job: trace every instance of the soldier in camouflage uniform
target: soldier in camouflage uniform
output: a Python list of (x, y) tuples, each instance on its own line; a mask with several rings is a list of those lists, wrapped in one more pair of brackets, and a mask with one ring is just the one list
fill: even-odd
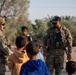
[[(61, 18), (57, 16), (55, 16), (52, 20), (52, 26), (47, 30), (45, 35), (43, 39), (43, 45), (44, 43), (43, 47), (45, 52), (47, 51), (46, 63), (50, 72), (51, 75), (53, 74), (53, 70), (55, 69), (55, 75), (61, 75), (61, 72), (63, 68), (64, 58), (64, 52), (68, 53), (67, 54), (67, 59), (70, 60), (71, 59), (71, 55), (72, 43), (72, 37), (68, 29), (65, 27), (61, 25)], [(66, 49), (67, 47), (67, 51)]]
[(3, 34), (3, 32), (2, 32), (5, 27), (5, 19), (3, 19), (0, 15), (0, 75), (5, 75), (6, 67), (5, 67), (7, 56), (9, 55), (9, 51), (7, 45), (6, 47), (7, 44)]

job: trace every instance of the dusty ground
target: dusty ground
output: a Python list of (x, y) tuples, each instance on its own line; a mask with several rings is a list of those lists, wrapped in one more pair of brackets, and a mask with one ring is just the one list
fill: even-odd
[[(72, 54), (72, 59), (70, 60), (76, 61), (76, 47), (73, 47), (72, 49), (72, 53), (71, 56)], [(66, 55), (65, 53), (65, 62), (67, 62)]]

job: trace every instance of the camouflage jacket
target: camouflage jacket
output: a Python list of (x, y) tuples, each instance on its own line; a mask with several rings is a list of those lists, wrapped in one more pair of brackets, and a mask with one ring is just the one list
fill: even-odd
[(0, 58), (2, 55), (2, 58), (6, 58), (9, 54), (9, 50), (8, 49), (6, 40), (1, 30), (0, 31)]
[[(43, 38), (43, 49), (46, 50), (46, 48), (50, 47), (48, 48), (53, 49), (55, 49), (58, 45), (59, 47), (58, 48), (66, 50), (66, 48), (68, 48), (67, 53), (67, 54), (71, 53), (72, 43), (72, 37), (69, 31), (66, 27), (62, 26), (60, 27), (62, 28), (58, 29), (52, 26), (52, 27), (49, 28), (46, 32)], [(58, 42), (55, 41), (56, 39), (57, 41)], [(58, 33), (60, 34), (57, 34)], [(58, 37), (57, 38), (57, 36), (58, 36)]]

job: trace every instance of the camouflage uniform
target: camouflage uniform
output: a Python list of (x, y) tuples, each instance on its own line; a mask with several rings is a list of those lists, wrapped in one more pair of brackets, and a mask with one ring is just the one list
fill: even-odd
[[(1, 30), (0, 30), (0, 75), (5, 75), (6, 67), (5, 68), (6, 60), (8, 55), (9, 55), (9, 51), (6, 45), (7, 45), (6, 40), (5, 40), (4, 36)], [(1, 18), (1, 17), (0, 17)], [(1, 22), (1, 21), (0, 22)], [(0, 23), (1, 24), (1, 23)]]
[[(62, 26), (60, 27), (62, 28), (58, 29), (53, 26), (51, 27), (47, 30), (45, 35), (43, 39), (44, 47), (43, 47), (46, 52), (46, 48), (47, 49), (47, 53), (46, 62), (47, 65), (51, 75), (52, 75), (54, 68), (55, 70), (55, 75), (61, 75), (61, 71), (63, 67), (64, 59), (64, 52), (68, 53), (67, 54), (67, 56), (71, 54), (72, 42), (72, 38), (70, 33), (66, 27)], [(66, 52), (66, 48), (67, 46), (68, 50)]]

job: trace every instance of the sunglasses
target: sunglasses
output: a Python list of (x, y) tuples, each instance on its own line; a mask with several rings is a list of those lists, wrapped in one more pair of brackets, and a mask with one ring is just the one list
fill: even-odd
[(3, 26), (5, 26), (5, 22), (4, 24), (0, 24)]
[(51, 24), (56, 25), (58, 23), (53, 23)]

